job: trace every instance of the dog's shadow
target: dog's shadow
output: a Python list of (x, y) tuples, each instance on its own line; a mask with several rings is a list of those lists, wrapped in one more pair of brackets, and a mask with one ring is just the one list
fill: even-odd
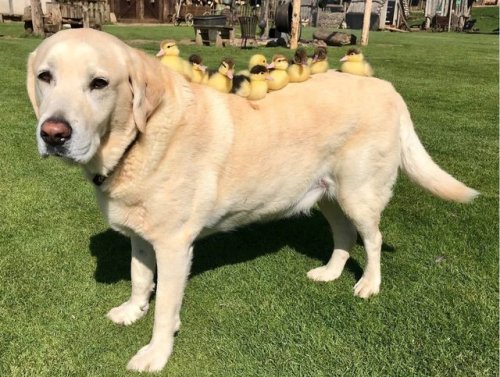
[[(194, 246), (193, 261), (190, 277), (222, 266), (240, 263), (254, 259), (267, 254), (276, 252), (284, 246), (288, 246), (300, 253), (309, 257), (320, 260), (323, 264), (327, 262), (331, 254), (333, 243), (330, 229), (326, 221), (319, 211), (313, 211), (311, 215), (274, 221), (263, 224), (253, 224), (228, 233), (220, 233), (196, 242)], [(130, 280), (130, 240), (111, 229), (91, 237), (90, 244), (90, 252), (96, 259), (96, 266), (95, 277), (96, 281), (109, 284), (124, 280)], [(357, 281), (362, 275), (362, 269), (359, 263), (351, 257), (346, 265), (346, 269), (354, 275)], [(384, 244), (383, 251), (394, 251), (393, 247)]]

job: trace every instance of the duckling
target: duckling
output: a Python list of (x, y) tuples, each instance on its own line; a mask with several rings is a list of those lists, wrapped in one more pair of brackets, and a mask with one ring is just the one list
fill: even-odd
[(364, 60), (364, 56), (359, 50), (355, 49), (349, 49), (347, 53), (340, 61), (342, 62), (340, 69), (341, 73), (342, 72), (363, 76), (373, 76), (373, 70), (369, 63)]
[(327, 57), (327, 51), (326, 47), (321, 46), (317, 46), (315, 50), (314, 54), (312, 58), (310, 66), (311, 70), (311, 74), (323, 73), (327, 71), (329, 68)]
[(268, 90), (268, 85), (267, 80), (272, 80), (269, 75), (269, 71), (266, 66), (260, 65), (255, 65), (250, 71), (250, 77), (242, 75), (235, 77), (236, 82), (234, 83), (233, 88), (231, 92), (243, 97), (245, 97), (250, 100), (259, 100), (264, 98)]
[(232, 84), (231, 93), (239, 95), (239, 96), (247, 98), (250, 94), (251, 90), (250, 81), (250, 77), (245, 75), (244, 75), (239, 74), (234, 76)]
[(188, 59), (192, 66), (192, 82), (199, 83), (206, 83), (208, 80), (208, 75), (207, 68), (206, 66), (202, 64), (202, 59), (199, 55), (195, 54), (192, 54)]
[(254, 67), (258, 65), (263, 65), (261, 66), (267, 67), (268, 63), (267, 64), (267, 59), (264, 55), (260, 54), (254, 54), (250, 59), (248, 65), (248, 69), (249, 71)]
[(232, 59), (226, 58), (220, 64), (217, 71), (208, 78), (207, 85), (221, 92), (228, 93), (231, 91), (232, 86), (232, 82), (234, 71), (234, 63)]
[(298, 48), (295, 53), (291, 64), (288, 69), (288, 74), (291, 82), (301, 82), (306, 81), (310, 77), (311, 71), (307, 63), (307, 54), (304, 48)]
[(248, 68), (247, 70), (243, 70), (238, 72), (238, 75), (244, 75), (248, 77), (250, 76), (250, 70), (254, 67), (258, 65), (261, 65), (270, 68), (267, 63), (267, 59), (264, 55), (260, 54), (256, 54), (252, 55), (248, 63)]
[(160, 51), (155, 55), (161, 58), (160, 60), (162, 64), (170, 68), (183, 75), (186, 79), (191, 80), (192, 72), (191, 65), (186, 61), (179, 56), (180, 52), (177, 46), (175, 41), (171, 40), (163, 40), (160, 45)]
[(267, 67), (262, 65), (255, 65), (250, 71), (250, 93), (247, 98), (250, 100), (259, 100), (265, 97), (268, 91), (268, 80), (273, 80), (269, 75), (269, 71)]
[(273, 79), (268, 82), (268, 87), (269, 91), (282, 89), (284, 87), (289, 83), (290, 79), (287, 71), (289, 64), (287, 59), (284, 55), (278, 54), (273, 56), (271, 65), (272, 69), (270, 71), (270, 77)]

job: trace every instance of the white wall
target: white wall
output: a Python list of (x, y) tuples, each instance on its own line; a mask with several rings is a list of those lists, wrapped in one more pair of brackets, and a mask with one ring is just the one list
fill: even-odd
[[(0, 0), (0, 13), (5, 14), (10, 14), (23, 15), (25, 7), (30, 5), (30, 0)], [(50, 1), (45, 0), (41, 0), (43, 10), (45, 13), (46, 9), (45, 3)]]

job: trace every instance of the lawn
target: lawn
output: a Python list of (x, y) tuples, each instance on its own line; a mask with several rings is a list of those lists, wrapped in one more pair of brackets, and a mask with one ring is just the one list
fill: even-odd
[[(376, 76), (392, 82), (408, 103), (417, 131), (430, 154), (446, 170), (482, 193), (472, 205), (451, 204), (430, 196), (401, 175), (396, 185), (394, 197), (384, 213), (381, 228), (385, 242), (382, 258), (382, 294), (366, 301), (352, 296), (352, 288), (365, 265), (364, 249), (357, 245), (344, 273), (336, 283), (317, 284), (306, 279), (306, 271), (327, 261), (333, 244), (326, 223), (317, 210), (309, 216), (253, 225), (231, 233), (213, 236), (196, 244), (194, 261), (181, 314), (183, 323), (172, 356), (161, 376), (270, 376), (498, 376), (498, 160), (498, 36), (486, 34), (373, 32), (364, 51), (375, 69)], [(117, 327), (105, 318), (105, 312), (128, 298), (130, 246), (125, 238), (108, 229), (97, 208), (92, 186), (85, 181), (80, 170), (53, 158), (42, 160), (37, 153), (34, 135), (35, 118), (25, 91), (25, 68), (27, 56), (41, 40), (21, 37), (22, 24), (0, 24), (1, 95), (0, 99), (0, 376), (126, 376), (126, 361), (150, 338), (154, 312), (129, 328)], [(182, 39), (193, 37), (191, 28), (106, 26), (107, 31), (150, 53), (155, 53), (161, 39), (171, 37)], [(252, 53), (261, 52), (269, 57), (281, 49), (252, 49), (181, 46), (182, 56), (200, 52), (209, 66), (216, 66), (222, 56), (233, 56), (241, 69)], [(333, 69), (346, 49), (329, 47), (328, 53)]]

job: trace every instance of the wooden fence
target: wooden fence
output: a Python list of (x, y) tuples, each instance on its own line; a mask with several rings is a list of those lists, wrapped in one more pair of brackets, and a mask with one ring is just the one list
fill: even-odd
[[(46, 2), (46, 12), (43, 16), (44, 29), (47, 34), (54, 33), (62, 29), (64, 25), (69, 25), (73, 28), (83, 27), (101, 29), (103, 24), (110, 21), (110, 11), (108, 3), (102, 1), (96, 2), (81, 1), (77, 2)], [(24, 11), (25, 28), (29, 30), (31, 23), (31, 7), (27, 6)]]

